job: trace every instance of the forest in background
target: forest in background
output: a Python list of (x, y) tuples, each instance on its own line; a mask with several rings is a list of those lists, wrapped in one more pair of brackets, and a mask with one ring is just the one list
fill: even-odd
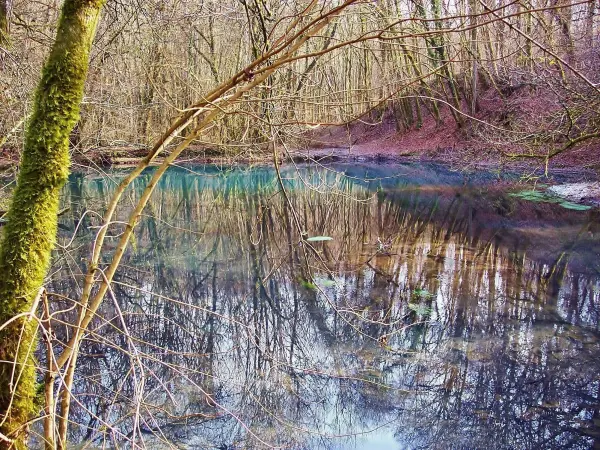
[[(273, 140), (273, 129), (287, 146), (348, 146), (384, 134), (400, 147), (391, 151), (406, 152), (411, 145), (393, 137), (422, 132), (432, 138), (419, 146), (464, 147), (491, 150), (501, 155), (548, 158), (568, 150), (580, 149), (576, 164), (595, 168), (600, 160), (596, 156), (600, 105), (598, 68), (600, 60), (596, 1), (536, 0), (532, 1), (482, 0), (387, 0), (357, 2), (305, 43), (305, 52), (314, 56), (295, 60), (270, 75), (265, 82), (233, 103), (218, 121), (191, 143), (192, 147), (223, 155), (261, 153)], [(270, 49), (283, 22), (301, 12), (302, 5), (292, 1), (255, 0), (199, 1), (180, 0), (150, 1), (119, 0), (107, 2), (93, 47), (81, 118), (71, 136), (71, 145), (77, 154), (116, 156), (122, 150), (145, 151), (177, 117), (199, 98)], [(1, 0), (3, 34), (0, 58), (0, 136), (4, 157), (16, 162), (34, 88), (54, 36), (61, 1)]]

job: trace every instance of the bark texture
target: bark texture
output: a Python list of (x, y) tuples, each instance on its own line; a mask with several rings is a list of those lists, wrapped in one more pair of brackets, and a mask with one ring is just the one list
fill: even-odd
[(4, 46), (8, 44), (9, 40), (10, 24), (10, 17), (12, 6), (12, 0), (0, 0), (0, 46)]
[(42, 77), (35, 94), (32, 114), (28, 123), (17, 186), (9, 210), (0, 248), (0, 325), (16, 317), (9, 325), (0, 331), (0, 407), (0, 432), (13, 441), (0, 440), (0, 448), (26, 449), (27, 423), (39, 409), (33, 352), (36, 346), (37, 321), (22, 314), (31, 311), (49, 266), (51, 253), (55, 242), (60, 190), (69, 176), (69, 135), (78, 119), (91, 48), (103, 0), (66, 0), (63, 5), (54, 44), (44, 66)]

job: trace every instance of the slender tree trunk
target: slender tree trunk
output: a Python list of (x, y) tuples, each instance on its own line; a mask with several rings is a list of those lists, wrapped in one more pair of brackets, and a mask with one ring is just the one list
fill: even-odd
[(434, 61), (437, 66), (442, 66), (442, 73), (446, 79), (450, 92), (448, 96), (449, 102), (455, 106), (450, 109), (451, 113), (459, 128), (464, 125), (463, 117), (460, 113), (461, 106), (460, 103), (460, 98), (452, 69), (447, 57), (446, 37), (442, 32), (443, 27), (442, 10), (442, 4), (441, 0), (431, 0), (431, 6), (432, 14), (435, 20), (434, 25), (439, 34), (432, 40), (435, 57)]
[(572, 8), (566, 0), (556, 0), (555, 5), (560, 8), (555, 10), (556, 19), (559, 23), (561, 34), (560, 44), (561, 50), (565, 55), (568, 63), (574, 62), (574, 43), (571, 31), (572, 21)]
[(68, 138), (78, 119), (83, 90), (88, 67), (89, 55), (99, 16), (104, 0), (66, 0), (63, 5), (55, 41), (47, 60), (35, 95), (33, 110), (27, 129), (18, 182), (12, 200), (0, 248), (0, 325), (14, 318), (10, 324), (0, 331), (0, 394), (0, 432), (14, 441), (0, 440), (0, 448), (26, 449), (27, 431), (25, 425), (40, 408), (37, 404), (35, 362), (32, 354), (36, 344), (37, 321), (29, 319), (27, 313), (34, 309), (36, 296), (42, 286), (55, 240), (60, 189), (66, 181), (69, 173), (69, 159)]
[(471, 76), (471, 93), (470, 104), (471, 114), (476, 114), (479, 109), (478, 87), (479, 73), (479, 62), (480, 58), (477, 40), (478, 39), (477, 32), (478, 17), (477, 16), (478, 10), (477, 5), (475, 0), (469, 0), (470, 24), (472, 27), (470, 34), (470, 55), (472, 59)]
[(585, 36), (586, 38), (585, 43), (590, 49), (594, 47), (594, 33), (593, 35), (594, 27), (594, 17), (596, 6), (596, 0), (589, 0), (587, 7), (587, 13), (585, 23)]

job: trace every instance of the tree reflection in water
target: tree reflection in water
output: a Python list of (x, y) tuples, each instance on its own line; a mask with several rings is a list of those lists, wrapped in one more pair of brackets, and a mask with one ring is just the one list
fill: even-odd
[[(283, 171), (290, 201), (309, 236), (331, 236), (333, 241), (312, 243), (318, 254), (305, 252), (288, 206), (279, 191), (272, 169), (220, 170), (214, 168), (174, 169), (166, 174), (137, 228), (134, 242), (122, 263), (112, 290), (84, 343), (79, 362), (72, 415), (72, 441), (97, 446), (145, 445), (149, 448), (365, 448), (592, 448), (599, 433), (598, 252), (594, 213), (560, 210), (554, 205), (529, 205), (495, 191), (483, 180), (473, 180), (433, 167), (337, 166), (334, 170), (307, 168)], [(63, 234), (48, 289), (54, 294), (56, 342), (64, 342), (71, 331), (61, 327), (61, 318), (72, 314), (70, 298), (77, 298), (98, 220), (89, 210), (101, 212), (120, 173), (109, 176), (73, 175), (63, 202), (72, 209), (62, 217)], [(119, 213), (123, 218), (140, 194), (144, 180), (140, 180)], [(72, 242), (73, 229), (83, 220)]]

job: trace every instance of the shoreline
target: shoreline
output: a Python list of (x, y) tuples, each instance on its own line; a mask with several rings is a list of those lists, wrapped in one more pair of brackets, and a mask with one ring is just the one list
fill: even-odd
[[(600, 177), (598, 169), (583, 167), (579, 164), (560, 161), (551, 161), (547, 168), (544, 161), (531, 158), (513, 158), (503, 157), (496, 151), (483, 152), (472, 149), (460, 150), (456, 148), (413, 151), (394, 150), (389, 148), (379, 152), (375, 146), (358, 145), (354, 147), (348, 146), (324, 147), (290, 150), (278, 149), (280, 165), (297, 164), (369, 164), (435, 164), (445, 166), (450, 170), (461, 172), (498, 172), (498, 183), (507, 184), (512, 187), (536, 185), (538, 181), (542, 183), (550, 183), (548, 187), (565, 186), (578, 182), (584, 190), (599, 183)], [(76, 153), (72, 155), (71, 171), (124, 169), (135, 167), (145, 156), (147, 149), (130, 147), (96, 149), (83, 153)], [(210, 165), (233, 166), (273, 166), (273, 154), (269, 152), (257, 153), (242, 152), (237, 155), (223, 155), (213, 150), (190, 146), (172, 166)], [(0, 174), (15, 173), (18, 162), (13, 159), (0, 158)], [(583, 197), (577, 203), (598, 207), (600, 203), (600, 193), (592, 197)], [(163, 158), (159, 157), (149, 167), (157, 166), (162, 162)], [(573, 199), (571, 191), (569, 199)], [(511, 177), (505, 178), (506, 173)]]

